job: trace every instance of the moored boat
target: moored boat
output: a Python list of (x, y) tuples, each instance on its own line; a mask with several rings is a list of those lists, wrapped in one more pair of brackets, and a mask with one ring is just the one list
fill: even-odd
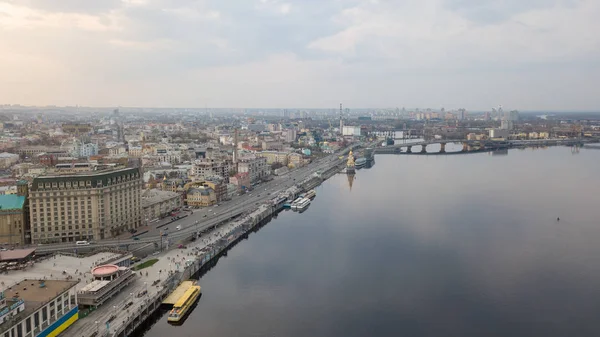
[(183, 295), (178, 299), (169, 313), (167, 320), (172, 323), (176, 323), (181, 321), (190, 312), (193, 306), (199, 297), (201, 293), (201, 287), (198, 285), (193, 285), (187, 289)]

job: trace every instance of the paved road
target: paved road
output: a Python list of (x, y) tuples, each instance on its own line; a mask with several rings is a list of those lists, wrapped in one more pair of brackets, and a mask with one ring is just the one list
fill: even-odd
[[(195, 210), (186, 217), (161, 228), (155, 228), (163, 222), (151, 223), (151, 227), (147, 233), (138, 236), (140, 240), (124, 239), (119, 238), (106, 240), (87, 246), (78, 246), (73, 243), (66, 243), (38, 246), (38, 252), (48, 252), (64, 250), (90, 248), (121, 245), (141, 244), (159, 242), (161, 230), (167, 232), (171, 241), (180, 240), (199, 230), (203, 231), (246, 211), (256, 207), (256, 205), (271, 199), (278, 193), (307, 178), (317, 171), (326, 169), (340, 162), (339, 152), (320, 159), (308, 165), (274, 178), (272, 181), (262, 183), (256, 186), (252, 192), (240, 196), (236, 196), (231, 200), (209, 208), (200, 210)], [(176, 230), (176, 226), (181, 226), (181, 230)]]

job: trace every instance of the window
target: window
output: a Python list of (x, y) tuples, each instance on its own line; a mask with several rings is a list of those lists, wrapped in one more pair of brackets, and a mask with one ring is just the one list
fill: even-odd
[(31, 330), (31, 317), (28, 317), (26, 320), (26, 333), (29, 333)]
[(23, 337), (22, 327), (22, 323), (19, 323), (17, 326), (17, 337)]
[(47, 308), (45, 307), (41, 309), (42, 313), (42, 322), (46, 322), (48, 319), (47, 312)]

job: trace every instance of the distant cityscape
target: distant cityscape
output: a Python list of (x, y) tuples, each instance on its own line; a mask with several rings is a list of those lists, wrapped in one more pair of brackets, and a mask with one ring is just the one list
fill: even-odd
[[(178, 302), (198, 299), (199, 285), (184, 280), (212, 263), (249, 232), (286, 208), (303, 213), (316, 195), (315, 187), (338, 173), (346, 173), (351, 191), (357, 170), (373, 168), (376, 154), (446, 155), (446, 143), (462, 143), (461, 153), (505, 150), (511, 147), (559, 145), (579, 146), (600, 140), (600, 116), (593, 114), (522, 113), (499, 106), (488, 111), (472, 112), (465, 109), (350, 109), (341, 104), (334, 109), (175, 109), (55, 107), (38, 108), (6, 105), (0, 107), (0, 270), (4, 275), (0, 295), (0, 335), (21, 336), (127, 336), (138, 328), (163, 303), (174, 307), (168, 320), (180, 320)], [(76, 323), (80, 315), (93, 315), (95, 324)], [(439, 145), (439, 152), (427, 152), (427, 145)], [(33, 278), (33, 282), (23, 274), (26, 269)], [(146, 267), (146, 274), (133, 272)], [(118, 306), (128, 311), (114, 311)]]
[(306, 165), (315, 159), (334, 152), (350, 143), (376, 137), (393, 130), (405, 130), (425, 139), (534, 139), (596, 137), (600, 136), (600, 118), (572, 119), (568, 115), (524, 114), (499, 107), (482, 112), (473, 113), (463, 109), (349, 109), (340, 104), (339, 109), (176, 109), (54, 107), (35, 108), (9, 105), (1, 106), (0, 168), (2, 176), (0, 182), (0, 245), (7, 247), (35, 244), (107, 239), (135, 229), (167, 214), (174, 209), (185, 205), (194, 208), (209, 207), (245, 192), (258, 183)]

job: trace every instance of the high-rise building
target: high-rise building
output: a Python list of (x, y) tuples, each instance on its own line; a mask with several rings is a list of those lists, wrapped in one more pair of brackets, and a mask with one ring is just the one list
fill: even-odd
[(500, 106), (498, 110), (499, 117), (500, 115), (501, 117), (501, 129), (506, 130), (512, 130), (513, 128), (513, 122), (511, 119), (511, 113), (508, 111), (503, 111), (502, 107)]
[(143, 187), (142, 170), (138, 167), (113, 170), (84, 172), (77, 174), (46, 176), (41, 176), (34, 179), (29, 193), (31, 233), (32, 243), (70, 242), (80, 240), (103, 239), (115, 236), (123, 232), (139, 227), (142, 223), (141, 200), (141, 192)]
[(295, 129), (287, 129), (285, 135), (285, 141), (289, 143), (291, 143), (295, 142), (297, 137), (297, 133)]

